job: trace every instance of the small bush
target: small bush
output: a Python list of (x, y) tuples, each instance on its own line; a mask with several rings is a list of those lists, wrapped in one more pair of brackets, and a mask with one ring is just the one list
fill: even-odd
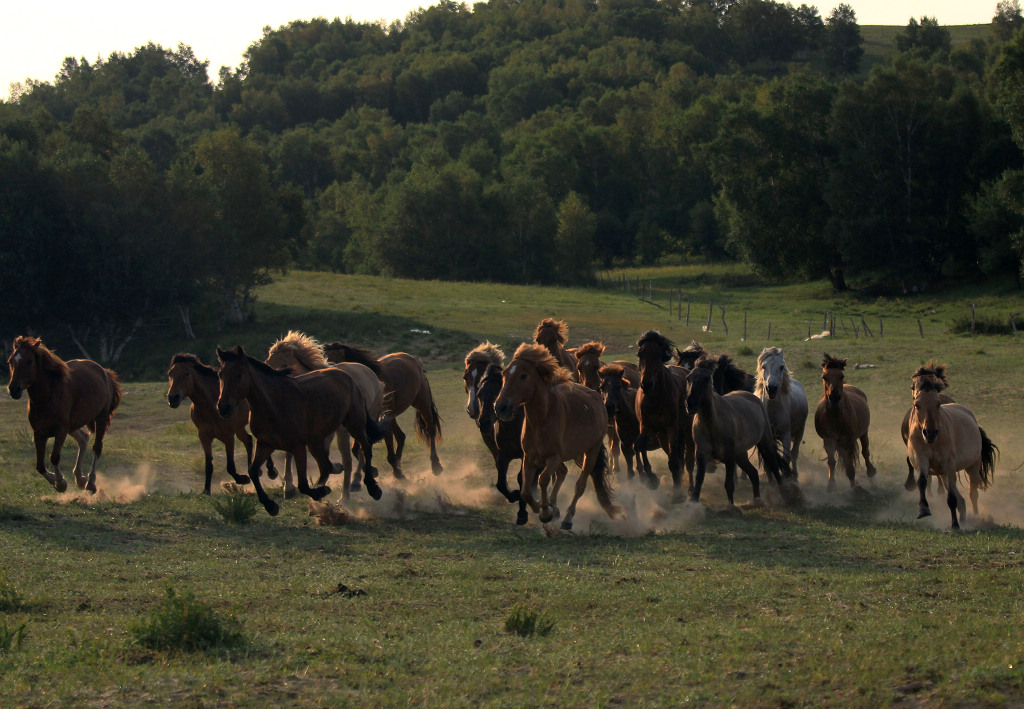
[(555, 627), (555, 621), (551, 619), (542, 611), (529, 611), (517, 606), (505, 622), (505, 631), (524, 637), (535, 635), (543, 637), (549, 635)]
[[(984, 335), (990, 335), (1013, 334), (1013, 329), (1008, 318), (1005, 322), (992, 317), (977, 317), (975, 324), (975, 334)], [(948, 329), (951, 334), (971, 334), (971, 317), (968, 315), (956, 318), (951, 322)]]
[(6, 653), (12, 650), (20, 649), (25, 636), (25, 629), (27, 624), (23, 623), (17, 627), (9, 626), (6, 619), (0, 623), (0, 653)]
[(201, 602), (190, 591), (177, 596), (173, 588), (168, 588), (163, 604), (146, 618), (130, 627), (129, 631), (140, 645), (155, 650), (205, 651), (217, 648), (227, 648), (240, 645), (243, 640), (239, 622), (232, 616), (223, 618), (211, 607)]
[(751, 356), (754, 354), (754, 350), (750, 346), (742, 345), (736, 350), (737, 356)]
[(217, 511), (226, 522), (237, 524), (247, 524), (258, 512), (261, 508), (259, 501), (253, 496), (242, 493), (232, 493), (211, 498), (211, 503), (215, 511)]

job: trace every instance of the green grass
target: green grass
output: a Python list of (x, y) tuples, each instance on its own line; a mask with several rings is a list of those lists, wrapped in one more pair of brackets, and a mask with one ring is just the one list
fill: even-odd
[[(730, 330), (726, 336), (716, 311), (711, 333), (621, 291), (429, 283), (297, 272), (260, 291), (256, 325), (193, 342), (149, 339), (137, 371), (150, 371), (184, 348), (208, 357), (214, 346), (241, 343), (258, 355), (288, 329), (424, 356), (445, 427), (441, 477), (432, 477), (426, 447), (410, 435), (404, 467), (412, 482), (397, 486), (378, 447), (384, 496), (379, 503), (355, 493), (347, 526), (320, 526), (302, 499), (283, 501), (277, 481), (268, 490), (283, 507), (275, 519), (260, 512), (248, 525), (226, 524), (202, 494), (202, 454), (185, 410), (167, 408), (159, 375), (130, 382), (105, 444), (97, 497), (73, 491), (58, 496), (35, 471), (23, 402), (0, 398), (0, 590), (19, 602), (0, 611), (0, 627), (29, 629), (0, 665), (5, 704), (13, 706), (280, 705), (501, 707), (506, 706), (896, 706), (1011, 705), (1022, 701), (1024, 550), (1019, 437), (1021, 339), (1007, 335), (951, 336), (947, 324), (974, 302), (980, 315), (1019, 311), (1020, 295), (1007, 288), (966, 284), (952, 291), (898, 299), (833, 296), (823, 284), (772, 286), (753, 281), (734, 266), (691, 265), (633, 273), (690, 296), (693, 307), (724, 303)], [(876, 368), (850, 370), (847, 380), (865, 389), (872, 406), (872, 447), (879, 476), (863, 483), (870, 496), (825, 492), (821, 445), (811, 427), (806, 434), (801, 474), (807, 509), (749, 508), (739, 518), (725, 514), (721, 472), (708, 476), (703, 509), (669, 504), (667, 484), (654, 493), (620, 480), (615, 493), (630, 519), (609, 522), (588, 490), (580, 505), (572, 535), (514, 526), (515, 509), (494, 492), (492, 464), (463, 408), (461, 357), (485, 337), (513, 349), (547, 315), (568, 320), (572, 345), (597, 337), (609, 344), (609, 359), (634, 357), (631, 345), (646, 328), (659, 328), (681, 344), (695, 337), (750, 369), (773, 321), (773, 340), (816, 400), (822, 349)], [(981, 518), (968, 517), (965, 533), (952, 534), (943, 501), (932, 491), (933, 517), (918, 522), (916, 496), (901, 489), (905, 470), (898, 425), (909, 404), (909, 374), (931, 356), (948, 364), (953, 394), (972, 409), (1003, 453), (992, 489), (981, 493)], [(217, 618), (236, 617), (244, 643), (226, 652), (192, 653), (150, 649), (132, 633), (138, 621), (166, 613), (167, 588), (194, 599)], [(876, 337), (839, 333), (836, 340), (805, 342), (807, 319), (827, 309), (866, 316)], [(523, 637), (505, 629), (516, 610), (556, 624), (551, 634)], [(214, 445), (215, 482), (226, 481), (222, 448)], [(738, 484), (737, 502), (750, 500), (749, 486)], [(664, 455), (651, 456), (657, 472), (666, 474)], [(748, 316), (748, 338), (737, 331), (744, 310)], [(885, 318), (884, 338), (873, 324)]]

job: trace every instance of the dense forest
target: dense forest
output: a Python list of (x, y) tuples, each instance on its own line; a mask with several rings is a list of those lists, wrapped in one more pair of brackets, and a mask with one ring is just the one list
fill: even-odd
[(0, 108), (0, 277), (4, 296), (0, 334), (59, 328), (100, 359), (111, 362), (141, 323), (171, 316), (185, 331), (248, 318), (254, 289), (282, 268), (296, 267), (423, 278), (572, 284), (589, 282), (596, 268), (683, 258), (740, 259), (769, 279), (829, 279), (834, 287), (913, 293), (952, 277), (1020, 274), (1024, 249), (1024, 24), (1017, 0), (1001, 0), (995, 7), (990, 38), (956, 44), (937, 18), (913, 19), (897, 32), (891, 56), (863, 72), (863, 38), (852, 8), (842, 4), (824, 19), (813, 6), (755, 0), (493, 0), (472, 5), (443, 0), (391, 24), (316, 19), (263, 30), (235, 69), (223, 67), (215, 83), (188, 45), (170, 49), (152, 44), (92, 62), (67, 57), (53, 81), (18, 84)]

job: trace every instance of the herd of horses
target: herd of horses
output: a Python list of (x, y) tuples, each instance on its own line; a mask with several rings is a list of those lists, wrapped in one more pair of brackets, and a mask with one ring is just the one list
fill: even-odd
[[(567, 323), (547, 317), (537, 326), (533, 342), (519, 345), (508, 364), (502, 348), (485, 341), (465, 356), (466, 409), (494, 460), (497, 490), (511, 503), (518, 503), (517, 525), (527, 523), (531, 510), (543, 524), (560, 518), (562, 529), (572, 529), (577, 503), (592, 480), (600, 507), (613, 519), (623, 514), (613, 499), (611, 480), (624, 462), (627, 475), (654, 490), (660, 483), (647, 454), (659, 448), (667, 455), (673, 502), (699, 501), (706, 474), (720, 463), (730, 510), (735, 510), (736, 468), (749, 478), (754, 505), (761, 505), (761, 478), (749, 452), (756, 450), (771, 493), (784, 504), (799, 502), (798, 459), (809, 411), (805, 389), (789, 372), (782, 348), (766, 347), (758, 358), (756, 376), (741, 370), (728, 354), (713, 355), (695, 341), (682, 350), (657, 330), (643, 333), (637, 343), (637, 361), (602, 362), (605, 346), (597, 341), (569, 349)], [(192, 354), (178, 353), (170, 361), (167, 401), (175, 409), (187, 398), (204, 455), (205, 493), (210, 495), (213, 470), (212, 441), (225, 446), (228, 473), (238, 485), (251, 483), (265, 511), (275, 516), (280, 509), (261, 484), (263, 468), (272, 480), (279, 476), (271, 454), (285, 452), (284, 489), (287, 498), (299, 492), (317, 501), (330, 493), (329, 476), (344, 473), (343, 499), (364, 488), (374, 500), (382, 497), (372, 446), (383, 439), (394, 477), (403, 478), (402, 455), (406, 438), (396, 417), (413, 408), (416, 433), (429, 447), (433, 474), (443, 472), (437, 451), (443, 424), (421, 362), (405, 352), (382, 356), (338, 342), (325, 345), (300, 332), (290, 332), (271, 346), (264, 361), (251, 356), (240, 346), (217, 350), (219, 368), (214, 369)], [(60, 493), (68, 488), (59, 466), (63, 443), (69, 434), (80, 446), (73, 471), (78, 487), (93, 492), (104, 436), (123, 394), (116, 374), (90, 360), (62, 360), (34, 336), (14, 339), (8, 391), (15, 400), (28, 392), (28, 417), (34, 436), (37, 471)], [(919, 518), (931, 515), (926, 495), (930, 477), (937, 477), (946, 494), (954, 529), (966, 514), (966, 503), (958, 488), (958, 473), (966, 472), (973, 511), (977, 515), (978, 491), (990, 485), (998, 450), (969, 410), (943, 393), (948, 385), (944, 366), (930, 363), (912, 374), (912, 404), (901, 425), (909, 469), (906, 487), (920, 492)], [(876, 474), (869, 448), (870, 411), (865, 393), (844, 381), (846, 360), (825, 354), (821, 363), (823, 391), (814, 414), (814, 426), (826, 452), (829, 490), (834, 488), (837, 461), (854, 489), (858, 459), (862, 457), (868, 478)], [(581, 468), (564, 515), (557, 500), (571, 460)], [(248, 467), (244, 475), (234, 468), (234, 439), (245, 446)], [(82, 462), (91, 432), (95, 435), (91, 471), (83, 474)], [(518, 490), (509, 487), (508, 465), (519, 460)], [(320, 475), (312, 486), (307, 475), (308, 456), (314, 460)], [(329, 453), (335, 438), (342, 463), (332, 464)], [(45, 460), (48, 439), (53, 441), (48, 471)]]

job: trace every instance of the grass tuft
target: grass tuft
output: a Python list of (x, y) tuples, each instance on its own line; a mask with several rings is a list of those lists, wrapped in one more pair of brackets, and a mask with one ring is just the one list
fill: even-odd
[(544, 611), (530, 611), (518, 606), (505, 621), (505, 631), (523, 637), (527, 637), (535, 635), (542, 637), (549, 635), (555, 627), (555, 621), (549, 618)]
[(26, 623), (22, 623), (18, 626), (8, 625), (6, 619), (0, 622), (0, 653), (5, 653), (21, 648), (25, 635)]
[(239, 623), (233, 616), (222, 617), (210, 606), (196, 599), (192, 592), (187, 591), (179, 596), (170, 586), (162, 605), (143, 619), (129, 627), (129, 631), (139, 645), (154, 650), (176, 650), (190, 652), (235, 647), (244, 642)]
[(4, 578), (0, 576), (0, 612), (8, 613), (20, 611), (24, 608), (24, 603), (19, 592)]
[(261, 508), (259, 501), (253, 496), (242, 493), (232, 493), (211, 498), (211, 504), (226, 522), (236, 524), (246, 524), (258, 513)]

